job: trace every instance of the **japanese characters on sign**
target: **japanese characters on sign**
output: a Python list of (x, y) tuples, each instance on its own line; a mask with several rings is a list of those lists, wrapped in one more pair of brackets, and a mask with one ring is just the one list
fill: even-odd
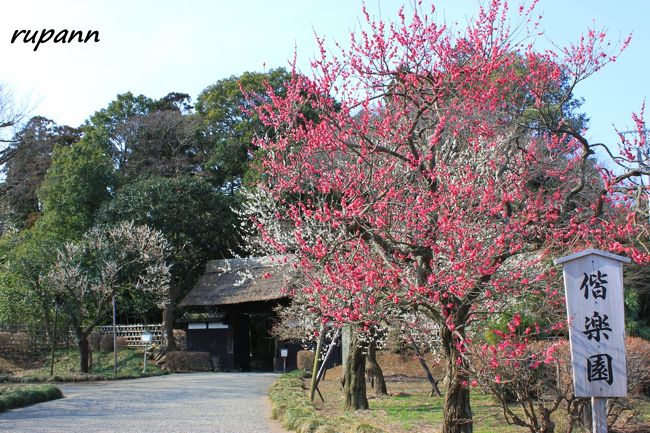
[(627, 392), (626, 367), (625, 363), (623, 289), (622, 264), (630, 261), (629, 259), (602, 251), (589, 249), (557, 260), (554, 263), (563, 265), (573, 371), (575, 393), (576, 397), (625, 397)]

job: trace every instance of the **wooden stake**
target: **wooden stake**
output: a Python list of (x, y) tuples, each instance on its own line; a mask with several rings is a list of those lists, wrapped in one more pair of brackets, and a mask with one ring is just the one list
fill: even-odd
[(310, 401), (314, 401), (315, 394), (317, 385), (317, 377), (319, 362), (321, 348), (324, 337), (325, 328), (325, 324), (321, 323), (314, 360), (312, 371), (312, 377), (310, 389)]
[(51, 354), (50, 371), (50, 376), (53, 376), (54, 364), (55, 351), (56, 341), (57, 321), (58, 319), (58, 304), (56, 301), (54, 305), (55, 307), (55, 312), (54, 323), (52, 332), (51, 336), (52, 340)]
[(112, 308), (113, 338), (114, 360), (114, 375), (117, 375), (118, 357), (116, 334), (116, 296), (113, 292), (112, 299)]
[(419, 348), (416, 343), (412, 339), (411, 344), (419, 361), (421, 366), (425, 372), (428, 380), (432, 387), (432, 390), (429, 396), (432, 397), (435, 395), (442, 398), (442, 395), (437, 385), (437, 381), (433, 378), (432, 374), (419, 350)]
[(592, 415), (593, 433), (607, 433), (607, 410), (606, 408), (607, 398), (599, 397), (591, 397), (592, 409)]
[(333, 337), (332, 338), (330, 345), (323, 361), (318, 372), (317, 377), (317, 381), (316, 386), (322, 380), (325, 375), (326, 365), (330, 358), (333, 352), (333, 350), (336, 345), (336, 341), (340, 333), (340, 328), (337, 328)]
[(325, 401), (317, 385), (315, 388), (317, 393), (318, 393), (319, 396), (323, 403)]

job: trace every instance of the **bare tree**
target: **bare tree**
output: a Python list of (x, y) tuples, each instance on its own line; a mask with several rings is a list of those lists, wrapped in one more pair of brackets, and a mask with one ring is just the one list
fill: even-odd
[(159, 305), (163, 306), (167, 301), (166, 297), (170, 279), (170, 266), (166, 263), (171, 248), (161, 233), (146, 226), (136, 226), (128, 221), (115, 227), (106, 229), (95, 228), (86, 233), (79, 243), (68, 243), (58, 252), (58, 259), (48, 274), (49, 281), (61, 306), (67, 314), (76, 334), (80, 357), (80, 370), (87, 373), (89, 369), (89, 350), (88, 337), (95, 327), (107, 318), (110, 308), (112, 296), (130, 290), (153, 292), (157, 295)]
[[(13, 143), (15, 130), (20, 125), (26, 114), (27, 110), (26, 105), (18, 102), (13, 92), (6, 84), (0, 83), (0, 143)], [(11, 157), (12, 153), (10, 148), (3, 147), (0, 151), (0, 165), (6, 163)]]

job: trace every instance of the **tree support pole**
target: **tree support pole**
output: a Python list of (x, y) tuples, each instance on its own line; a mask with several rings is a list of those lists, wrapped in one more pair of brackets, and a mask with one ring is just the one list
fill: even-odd
[(606, 407), (607, 399), (602, 397), (591, 397), (592, 409), (592, 417), (593, 433), (607, 433), (607, 411)]
[(116, 330), (116, 300), (115, 293), (113, 293), (112, 298), (112, 310), (113, 314), (112, 315), (113, 331), (114, 365), (114, 375), (117, 375), (118, 355), (117, 349)]
[(313, 402), (317, 385), (317, 380), (319, 361), (320, 353), (322, 344), (324, 337), (325, 328), (325, 324), (321, 323), (316, 349), (312, 371), (311, 383), (310, 390), (310, 401)]
[(337, 328), (329, 346), (328, 350), (317, 374), (317, 381), (316, 386), (321, 381), (325, 374), (326, 365), (333, 352), (333, 348), (335, 347), (335, 343), (338, 338), (340, 334), (341, 329)]
[(439, 397), (443, 397), (437, 385), (437, 383), (433, 377), (431, 372), (419, 350), (419, 348), (415, 342), (411, 340), (411, 344), (413, 348), (421, 366), (425, 372), (426, 376), (432, 387), (432, 390), (430, 394), (430, 398), (434, 396), (434, 394)]
[(50, 376), (53, 376), (54, 364), (54, 358), (56, 342), (56, 335), (58, 315), (58, 304), (56, 301), (54, 305), (55, 307), (55, 311), (53, 328), (52, 337), (51, 357), (50, 370)]

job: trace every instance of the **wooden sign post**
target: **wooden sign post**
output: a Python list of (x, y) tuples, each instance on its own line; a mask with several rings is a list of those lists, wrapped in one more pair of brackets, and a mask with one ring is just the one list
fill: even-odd
[(611, 397), (625, 397), (627, 393), (627, 384), (625, 350), (625, 338), (622, 264), (631, 262), (628, 258), (593, 249), (589, 249), (555, 260), (555, 264), (563, 265), (574, 387), (576, 397), (592, 397), (593, 433), (607, 433), (606, 398)]

